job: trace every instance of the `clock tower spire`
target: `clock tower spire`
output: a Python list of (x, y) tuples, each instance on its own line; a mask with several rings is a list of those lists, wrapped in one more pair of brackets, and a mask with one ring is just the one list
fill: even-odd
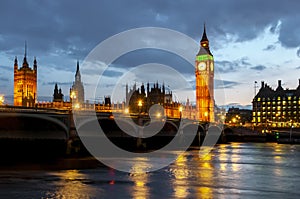
[(197, 117), (200, 121), (209, 122), (214, 122), (214, 59), (212, 54), (209, 48), (209, 41), (207, 37), (205, 23), (202, 38), (200, 42), (200, 50), (196, 56), (195, 65), (196, 87), (196, 103), (197, 113), (198, 113)]

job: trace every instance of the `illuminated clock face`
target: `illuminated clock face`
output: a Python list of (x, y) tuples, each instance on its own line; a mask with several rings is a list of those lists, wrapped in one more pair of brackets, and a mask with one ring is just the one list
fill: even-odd
[(198, 64), (198, 70), (202, 71), (206, 69), (206, 63), (205, 62), (201, 62), (199, 63)]
[(214, 64), (212, 62), (210, 66), (211, 70), (212, 72), (214, 69)]

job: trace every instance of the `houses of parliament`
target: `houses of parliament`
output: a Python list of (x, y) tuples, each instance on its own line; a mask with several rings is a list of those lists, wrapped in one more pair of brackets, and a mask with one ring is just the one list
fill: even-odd
[[(209, 41), (207, 37), (205, 25), (199, 47), (199, 51), (196, 55), (195, 60), (196, 106), (192, 106), (189, 101), (184, 105), (172, 100), (172, 91), (166, 92), (164, 84), (161, 86), (156, 83), (151, 88), (148, 82), (146, 89), (143, 84), (140, 89), (134, 85), (130, 91), (127, 84), (125, 89), (126, 95), (126, 100), (121, 107), (119, 105), (113, 104), (106, 98), (105, 103), (101, 104), (97, 103), (93, 105), (96, 110), (107, 109), (106, 105), (110, 106), (109, 109), (117, 109), (130, 110), (130, 112), (135, 112), (142, 111), (146, 113), (153, 104), (159, 104), (165, 107), (165, 115), (173, 117), (184, 117), (198, 120), (206, 122), (215, 122), (215, 113), (214, 109), (215, 105), (214, 100), (214, 59), (209, 47)], [(69, 108), (75, 105), (78, 108), (88, 106), (84, 99), (84, 88), (79, 67), (79, 62), (77, 61), (75, 76), (75, 80), (70, 88), (69, 100), (65, 101), (63, 91), (55, 83), (52, 102), (38, 102), (37, 81), (38, 64), (36, 58), (34, 58), (32, 69), (27, 62), (27, 47), (25, 43), (25, 52), (22, 65), (19, 69), (17, 57), (15, 58), (14, 69), (14, 106), (38, 107), (43, 108)], [(143, 102), (142, 107), (139, 103)]]
[(64, 102), (64, 96), (61, 89), (62, 88), (58, 89), (58, 84), (55, 84), (54, 89), (53, 98), (53, 102), (49, 103), (43, 103), (37, 101), (37, 76), (38, 66), (37, 61), (35, 56), (33, 63), (33, 67), (31, 68), (27, 61), (27, 46), (25, 42), (25, 51), (22, 65), (20, 68), (18, 65), (18, 60), (15, 56), (14, 65), (14, 106), (34, 107), (49, 108), (57, 108), (70, 107), (72, 103), (84, 103), (84, 88), (83, 83), (81, 80), (81, 76), (79, 68), (79, 63), (77, 60), (77, 65), (75, 77), (75, 81), (70, 89), (70, 98), (69, 102)]

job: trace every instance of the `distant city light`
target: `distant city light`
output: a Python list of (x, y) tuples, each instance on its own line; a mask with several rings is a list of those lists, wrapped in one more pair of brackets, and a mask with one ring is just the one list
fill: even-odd
[(78, 103), (77, 102), (74, 106), (75, 109), (79, 109), (80, 108), (80, 104)]
[(129, 113), (129, 108), (127, 108), (123, 111), (127, 114)]
[(3, 105), (5, 99), (3, 95), (0, 95), (0, 105)]

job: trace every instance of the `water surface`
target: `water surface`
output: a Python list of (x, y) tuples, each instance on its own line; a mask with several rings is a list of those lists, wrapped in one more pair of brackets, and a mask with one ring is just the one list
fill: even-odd
[(298, 198), (300, 191), (300, 145), (281, 145), (273, 143), (231, 143), (233, 144), (216, 145), (213, 151), (204, 158), (200, 159), (198, 155), (198, 148), (188, 151), (181, 156), (172, 164), (160, 170), (153, 172), (141, 174), (129, 174), (105, 167), (99, 167), (92, 169), (72, 169), (62, 170), (58, 169), (54, 170), (24, 170), (20, 169), (16, 170), (0, 170), (0, 198), (81, 198), (172, 198)]

